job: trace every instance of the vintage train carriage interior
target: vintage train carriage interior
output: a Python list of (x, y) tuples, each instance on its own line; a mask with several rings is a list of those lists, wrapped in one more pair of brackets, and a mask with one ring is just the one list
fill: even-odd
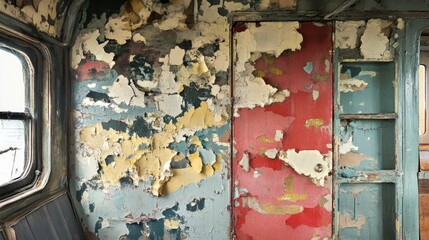
[(0, 0), (0, 240), (31, 239), (205, 239), (271, 240), (429, 239), (429, 1), (421, 0), (73, 0)]

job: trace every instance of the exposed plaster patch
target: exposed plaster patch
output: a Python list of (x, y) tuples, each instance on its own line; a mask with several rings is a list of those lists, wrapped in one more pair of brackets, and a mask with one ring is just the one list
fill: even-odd
[(125, 103), (126, 104), (130, 104), (131, 99), (134, 95), (134, 91), (130, 85), (129, 80), (125, 77), (121, 75), (119, 76), (118, 76), (117, 80), (112, 83), (114, 84), (110, 87), (103, 87), (108, 89), (108, 94), (111, 99), (117, 104)]
[(275, 136), (274, 140), (277, 142), (281, 141), (283, 139), (284, 133), (282, 130), (276, 130), (275, 132)]
[(182, 113), (182, 111), (181, 107), (183, 102), (183, 98), (179, 95), (178, 94), (174, 94), (172, 95), (161, 95), (156, 97), (159, 110), (168, 115), (175, 117)]
[(248, 172), (249, 170), (250, 157), (248, 152), (244, 152), (246, 153), (243, 153), (243, 156), (239, 163), (240, 167), (245, 171)]
[(287, 90), (280, 91), (270, 85), (267, 85), (263, 79), (258, 77), (248, 76), (239, 78), (236, 85), (236, 91), (235, 106), (236, 110), (240, 108), (253, 108), (257, 106), (265, 106), (277, 102), (284, 102), (285, 98), (290, 96), (290, 92)]
[(358, 147), (353, 144), (353, 137), (351, 137), (346, 140), (347, 141), (341, 141), (341, 143), (339, 147), (339, 153), (343, 155), (349, 152), (356, 152), (360, 149)]
[(242, 200), (242, 204), (244, 208), (248, 207), (256, 211), (261, 214), (277, 214), (281, 215), (286, 214), (296, 214), (301, 212), (304, 210), (303, 206), (297, 205), (278, 205), (269, 203), (261, 204), (257, 198), (256, 197), (248, 196), (247, 196), (239, 198)]
[(386, 20), (376, 19), (370, 19), (367, 23), (363, 34), (361, 38), (362, 43), (360, 47), (360, 51), (363, 57), (367, 59), (389, 59), (393, 58), (389, 43), (389, 39), (383, 31), (386, 25), (389, 26), (390, 22)]
[(146, 43), (146, 40), (144, 36), (139, 33), (137, 33), (132, 36), (132, 40), (135, 42), (141, 42)]
[(398, 18), (397, 20), (397, 24), (396, 28), (400, 30), (403, 30), (405, 26), (405, 23), (403, 19), (402, 18)]
[(105, 36), (107, 39), (116, 40), (119, 45), (123, 45), (125, 44), (127, 40), (131, 39), (132, 35), (131, 31), (129, 31), (129, 27), (128, 22), (124, 21), (124, 19), (120, 18), (116, 18), (110, 17), (107, 22), (105, 26), (104, 33), (105, 31)]
[(271, 159), (275, 159), (276, 158), (279, 151), (277, 148), (272, 148), (274, 149), (270, 149), (266, 150), (264, 154), (265, 154), (265, 156)]
[(314, 183), (320, 186), (324, 186), (324, 182), (330, 171), (331, 154), (323, 155), (317, 150), (304, 150), (297, 152), (293, 149), (290, 149), (286, 151), (280, 151), (279, 155), (279, 159), (283, 161), (293, 168), (297, 173), (302, 174), (311, 178)]
[(319, 91), (315, 90), (313, 90), (312, 93), (313, 100), (316, 101), (319, 97)]
[(185, 50), (182, 49), (176, 46), (175, 48), (170, 50), (169, 59), (170, 66), (171, 65), (179, 65), (183, 64), (183, 58), (185, 54)]
[(367, 157), (366, 156), (356, 152), (348, 151), (350, 152), (348, 152), (344, 154), (340, 154), (339, 162), (339, 166), (342, 167), (355, 167), (360, 166), (361, 162), (361, 161), (371, 159)]
[(339, 82), (339, 91), (347, 93), (348, 92), (353, 92), (363, 90), (367, 88), (368, 87), (368, 83), (363, 80), (355, 78), (349, 78), (347, 79), (340, 79)]
[(247, 28), (245, 31), (234, 34), (237, 57), (236, 66), (236, 71), (241, 72), (245, 71), (245, 64), (251, 56), (251, 52), (262, 52), (275, 55), (275, 57), (279, 57), (281, 53), (287, 50), (295, 51), (301, 49), (301, 45), (303, 38), (301, 34), (297, 30), (300, 26), (299, 22), (261, 22), (259, 27), (252, 23), (246, 24)]
[(339, 227), (340, 229), (351, 228), (355, 228), (362, 229), (363, 225), (367, 224), (366, 223), (366, 217), (364, 216), (360, 216), (356, 218), (351, 218), (353, 217), (349, 215), (351, 214), (345, 213), (340, 213), (339, 220)]
[(365, 21), (346, 21), (344, 22), (338, 21), (336, 22), (335, 33), (335, 46), (336, 48), (345, 49), (354, 49), (357, 47), (359, 34), (359, 29), (365, 26)]

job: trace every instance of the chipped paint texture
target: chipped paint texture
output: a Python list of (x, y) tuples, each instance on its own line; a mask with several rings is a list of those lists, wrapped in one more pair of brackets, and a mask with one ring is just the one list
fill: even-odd
[[(285, 239), (285, 234), (291, 239), (331, 238), (332, 217), (331, 192), (331, 149), (327, 147), (332, 143), (331, 126), (332, 113), (331, 108), (325, 106), (332, 106), (331, 36), (331, 25), (293, 22), (281, 23), (270, 22), (261, 24), (251, 23), (237, 24), (234, 29), (234, 110), (235, 114), (234, 125), (234, 147), (236, 151), (233, 162), (234, 173), (233, 180), (236, 189), (234, 203), (234, 228), (237, 239)], [(287, 91), (287, 95), (277, 98), (276, 94)], [(251, 86), (255, 86), (253, 92), (249, 92)]]
[(67, 0), (40, 0), (20, 1), (16, 1), (0, 0), (0, 12), (4, 13), (14, 18), (19, 21), (26, 23), (34, 27), (39, 31), (45, 33), (51, 37), (60, 38), (63, 23), (69, 1)]
[[(230, 124), (231, 120), (229, 72), (229, 42), (228, 23), (225, 12), (250, 9), (250, 5), (229, 1), (216, 4), (202, 1), (196, 5), (194, 1), (188, 0), (169, 2), (126, 0), (121, 7), (110, 12), (101, 13), (95, 9), (88, 9), (88, 18), (82, 25), (71, 51), (71, 68), (76, 76), (73, 82), (73, 118), (74, 142), (71, 153), (73, 165), (71, 184), (75, 191), (75, 200), (78, 205), (85, 229), (100, 239), (137, 239), (141, 237), (151, 239), (207, 239), (214, 235), (218, 239), (228, 239), (230, 223), (228, 207), (230, 203)], [(266, 85), (266, 99), (275, 97), (274, 102), (282, 101), (289, 93), (286, 89), (274, 90)], [(278, 1), (278, 5), (287, 8), (294, 8), (294, 1)], [(272, 212), (283, 208), (267, 204), (264, 211)], [(282, 132), (278, 132), (277, 139), (281, 142)], [(280, 28), (297, 28), (295, 24)], [(255, 81), (257, 87), (264, 82)], [(119, 3), (107, 1), (106, 5)]]
[(339, 64), (336, 82), (338, 91), (335, 111), (339, 114), (340, 120), (335, 121), (338, 125), (336, 146), (338, 150), (337, 163), (334, 167), (337, 173), (334, 178), (337, 198), (334, 215), (338, 223), (335, 233), (338, 239), (401, 239), (397, 228), (402, 220), (402, 209), (400, 197), (402, 173), (399, 167), (397, 152), (397, 98), (397, 68), (394, 59), (399, 47), (398, 37), (404, 27), (403, 19), (391, 20), (371, 19), (367, 21), (359, 21), (337, 22), (335, 44), (339, 59), (350, 59)]
[(399, 19), (395, 21), (391, 20), (373, 19), (366, 21), (337, 21), (335, 29), (335, 47), (339, 49), (340, 54), (343, 59), (356, 59), (377, 60), (381, 60), (385, 61), (393, 59), (398, 45), (398, 36), (395, 32), (402, 30), (404, 26), (403, 20)]

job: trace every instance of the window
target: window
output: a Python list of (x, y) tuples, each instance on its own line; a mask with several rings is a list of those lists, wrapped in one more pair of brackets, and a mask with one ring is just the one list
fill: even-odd
[(32, 100), (29, 96), (28, 92), (29, 80), (29, 65), (19, 53), (10, 48), (0, 47), (0, 110), (1, 114), (0, 121), (0, 162), (2, 166), (0, 169), (0, 186), (4, 186), (25, 176), (27, 171), (31, 165), (31, 160), (29, 143), (31, 128), (31, 105)]
[(45, 91), (48, 80), (46, 73), (44, 58), (50, 59), (43, 51), (43, 45), (21, 34), (7, 32), (6, 30), (0, 29), (0, 207), (27, 196), (33, 192), (42, 189), (46, 184), (50, 169), (49, 154), (44, 153), (42, 146), (45, 142), (49, 142), (49, 131), (49, 115), (45, 114), (49, 101), (49, 92)]
[(420, 63), (419, 68), (419, 118), (419, 135), (421, 136), (425, 134), (426, 132), (426, 117), (427, 119), (426, 112), (426, 107), (427, 109), (426, 103), (427, 99), (426, 92), (427, 85), (426, 87), (426, 66)]

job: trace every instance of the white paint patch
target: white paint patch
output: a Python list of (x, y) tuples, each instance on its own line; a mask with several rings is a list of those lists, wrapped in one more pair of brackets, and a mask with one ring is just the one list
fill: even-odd
[(156, 98), (159, 110), (166, 114), (170, 115), (174, 117), (178, 116), (182, 111), (181, 107), (183, 100), (183, 99), (180, 95), (176, 94), (172, 95), (163, 95), (159, 96)]
[(319, 97), (319, 91), (315, 90), (313, 90), (312, 95), (314, 101), (318, 99)]
[(114, 53), (106, 53), (104, 50), (104, 46), (107, 45), (108, 41), (102, 42), (104, 43), (99, 44), (97, 40), (100, 34), (98, 30), (89, 30), (87, 31), (81, 31), (78, 36), (72, 49), (72, 66), (75, 70), (81, 61), (84, 57), (84, 53), (91, 52), (89, 53), (94, 54), (97, 60), (105, 62), (111, 64), (115, 55)]
[(341, 142), (339, 148), (339, 152), (341, 155), (345, 154), (349, 152), (357, 152), (359, 149), (360, 148), (354, 145), (353, 144), (353, 137), (350, 137), (347, 142)]
[(171, 65), (182, 65), (183, 63), (183, 58), (185, 54), (185, 50), (180, 48), (181, 47), (176, 46), (175, 48), (170, 50), (169, 59), (170, 66)]
[(329, 59), (325, 59), (324, 61), (325, 67), (325, 72), (328, 73), (330, 72), (331, 63)]
[(324, 186), (324, 182), (330, 171), (331, 154), (330, 153), (326, 156), (322, 155), (319, 151), (315, 150), (304, 150), (297, 152), (293, 149), (290, 149), (286, 151), (280, 150), (279, 159), (283, 161), (293, 168), (297, 173), (310, 177), (315, 184), (320, 186)]
[(397, 24), (396, 28), (400, 30), (403, 30), (405, 25), (405, 23), (403, 19), (402, 18), (398, 18), (397, 20)]
[(244, 65), (251, 56), (251, 52), (262, 52), (272, 54), (278, 58), (283, 51), (288, 50), (294, 51), (300, 49), (303, 38), (301, 34), (297, 30), (300, 26), (299, 22), (262, 22), (258, 28), (255, 23), (247, 23), (247, 30), (235, 34), (237, 59), (236, 66), (236, 71), (240, 72), (245, 71)]
[(275, 134), (274, 140), (277, 142), (281, 141), (283, 139), (284, 133), (282, 130), (277, 130), (276, 129)]
[(365, 21), (346, 21), (344, 22), (338, 21), (336, 22), (335, 33), (335, 46), (336, 48), (345, 49), (353, 49), (357, 47), (358, 39), (358, 30), (365, 25)]
[(355, 78), (352, 78), (348, 79), (344, 79), (339, 81), (339, 91), (347, 93), (348, 92), (353, 92), (357, 90), (358, 89), (365, 89), (368, 85), (368, 83), (363, 80)]
[(132, 40), (135, 42), (141, 42), (146, 43), (146, 40), (144, 36), (139, 33), (137, 33), (132, 36)]
[(265, 151), (265, 156), (271, 159), (275, 159), (279, 151), (279, 150), (275, 148), (273, 149), (269, 149)]
[(87, 87), (90, 88), (95, 88), (96, 87), (96, 83), (90, 83), (92, 84), (88, 84)]
[(261, 174), (258, 170), (254, 170), (253, 173), (253, 178), (258, 178), (262, 175)]
[(361, 43), (360, 51), (362, 56), (367, 59), (392, 59), (392, 54), (390, 50), (389, 42), (389, 38), (382, 32), (382, 27), (390, 23), (386, 20), (376, 19), (370, 19), (367, 23), (366, 27), (361, 38), (362, 45)]
[(278, 91), (278, 89), (269, 85), (261, 78), (251, 75), (249, 76), (244, 76), (239, 78), (236, 85), (236, 99), (235, 106), (236, 110), (240, 108), (253, 108), (257, 106), (263, 107), (276, 102), (283, 102), (286, 97), (290, 96), (290, 92), (288, 90)]
[(360, 71), (359, 74), (361, 76), (366, 76), (375, 77), (377, 76), (377, 72), (373, 71)]
[(132, 35), (131, 31), (129, 29), (129, 21), (127, 21), (123, 16), (119, 18), (115, 18), (109, 17), (108, 21), (105, 26), (105, 36), (107, 39), (116, 40), (119, 45), (121, 45), (125, 44), (127, 40), (131, 39)]
[(246, 153), (243, 153), (243, 156), (239, 163), (240, 167), (245, 171), (247, 172), (249, 171), (249, 167), (250, 157), (248, 152), (244, 152)]
[(108, 90), (108, 95), (113, 101), (114, 102), (119, 105), (119, 104), (124, 103), (129, 105), (131, 99), (134, 95), (134, 91), (133, 90), (129, 84), (129, 82), (128, 78), (127, 78), (122, 75), (118, 76), (117, 80), (113, 82), (112, 86), (108, 87), (103, 87), (103, 89), (107, 88)]
[(168, 93), (170, 94), (177, 93), (180, 87), (180, 86), (175, 80), (175, 74), (171, 72), (168, 70), (164, 71), (162, 71), (160, 76), (159, 79), (158, 87), (161, 92), (164, 93)]

